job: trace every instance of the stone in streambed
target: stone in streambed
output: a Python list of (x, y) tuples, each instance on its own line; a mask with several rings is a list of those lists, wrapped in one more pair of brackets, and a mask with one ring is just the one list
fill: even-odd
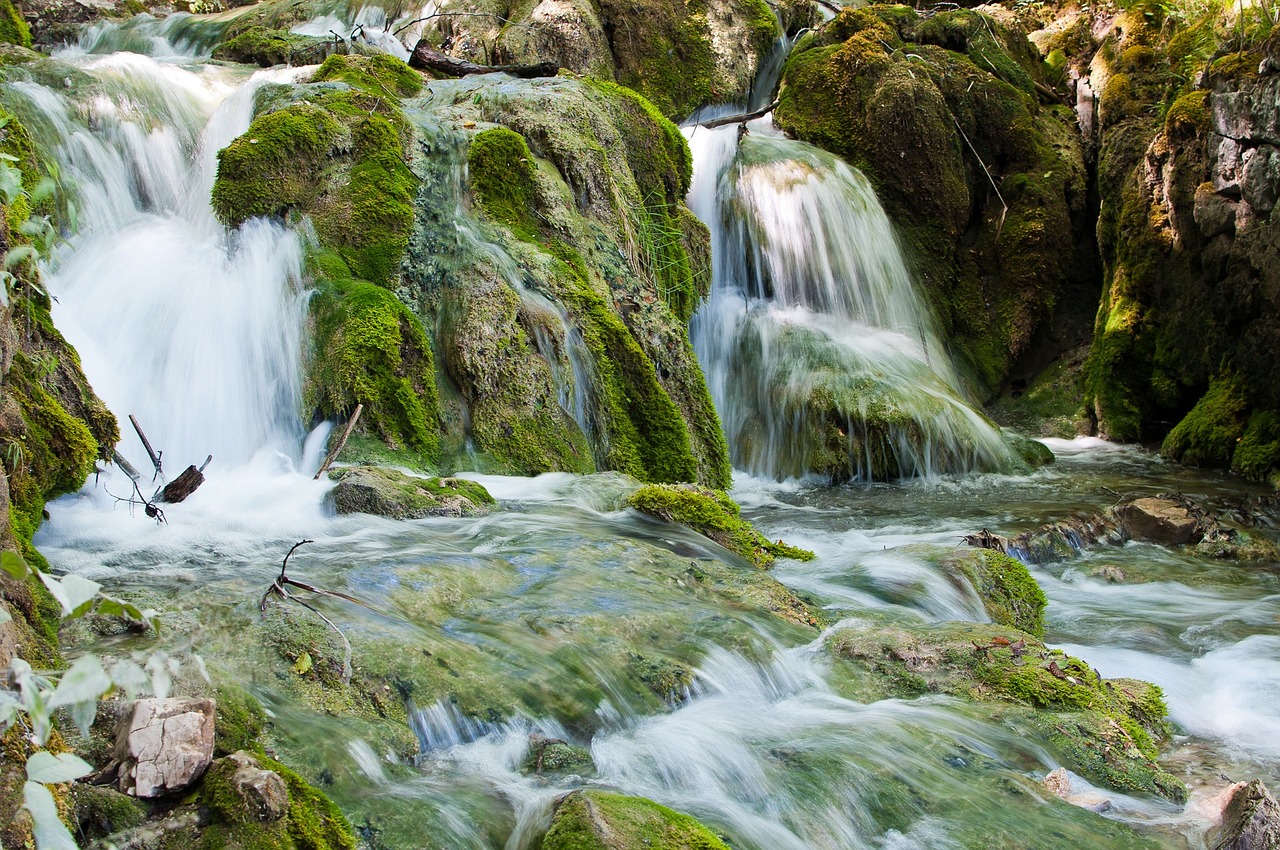
[(1242, 783), (1234, 793), (1223, 814), (1223, 826), (1218, 835), (1218, 841), (1213, 846), (1214, 850), (1275, 850), (1280, 847), (1280, 805), (1262, 782), (1256, 779), (1246, 784)]
[(215, 719), (215, 702), (210, 699), (152, 699), (139, 699), (121, 727), (117, 743), (117, 758), (120, 762), (119, 788), (124, 793), (143, 798), (152, 798), (186, 789), (203, 775), (213, 759)]
[(339, 514), (367, 513), (398, 519), (414, 519), (437, 516), (458, 517), (486, 514), (496, 502), (484, 487), (478, 483), (455, 478), (417, 478), (392, 469), (367, 466), (339, 468), (330, 473), (330, 478), (340, 483), (326, 496), (326, 503)]
[(662, 806), (647, 799), (597, 791), (576, 791), (561, 799), (554, 813), (549, 830), (540, 843), (540, 850), (650, 850), (655, 847), (664, 850), (728, 850), (728, 845), (695, 819)]
[(1198, 520), (1186, 506), (1172, 499), (1156, 498), (1139, 498), (1117, 506), (1114, 511), (1122, 526), (1133, 540), (1170, 545), (1179, 545), (1197, 541), (1200, 536)]

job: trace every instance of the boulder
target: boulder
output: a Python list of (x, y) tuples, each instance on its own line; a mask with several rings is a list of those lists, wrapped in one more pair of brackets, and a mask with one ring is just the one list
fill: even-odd
[(392, 469), (368, 466), (340, 468), (330, 473), (330, 478), (340, 482), (326, 497), (326, 502), (339, 514), (366, 513), (398, 519), (414, 519), (437, 516), (459, 517), (485, 514), (496, 502), (483, 486), (474, 482), (453, 478), (417, 478)]
[(279, 774), (265, 768), (251, 755), (244, 751), (238, 751), (218, 761), (211, 770), (210, 777), (224, 783), (226, 788), (236, 799), (235, 807), (244, 817), (263, 823), (277, 821), (286, 814), (289, 808), (289, 798), (286, 784)]
[(1223, 825), (1218, 835), (1218, 841), (1213, 846), (1214, 850), (1275, 850), (1280, 847), (1280, 805), (1262, 782), (1256, 779), (1246, 784), (1241, 785), (1227, 805), (1223, 817)]
[(1171, 499), (1157, 498), (1140, 498), (1115, 507), (1114, 512), (1126, 532), (1133, 540), (1169, 545), (1178, 545), (1198, 541), (1200, 534), (1197, 519), (1185, 505)]
[(598, 791), (575, 791), (561, 799), (554, 813), (549, 830), (541, 842), (541, 850), (643, 850), (660, 846), (664, 850), (728, 850), (728, 846), (698, 821), (646, 799)]
[(214, 745), (215, 703), (213, 699), (163, 699), (149, 698), (136, 701), (132, 712), (125, 716), (118, 733), (116, 757), (120, 764), (118, 781), (121, 792), (142, 798), (154, 798), (186, 789), (201, 777), (212, 762)]

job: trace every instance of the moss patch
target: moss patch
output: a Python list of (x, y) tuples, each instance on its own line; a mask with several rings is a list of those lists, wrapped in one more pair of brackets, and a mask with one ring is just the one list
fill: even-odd
[(412, 519), (433, 516), (473, 516), (486, 513), (496, 502), (484, 487), (476, 482), (455, 478), (415, 478), (391, 469), (363, 466), (341, 468), (330, 473), (330, 479), (340, 482), (327, 496), (327, 502), (333, 505), (338, 513), (367, 513), (399, 519)]
[(1042, 639), (1044, 630), (1044, 610), (1047, 604), (1047, 598), (1024, 564), (1008, 555), (992, 550), (981, 550), (956, 554), (948, 558), (947, 565), (963, 573), (971, 582), (993, 622), (1007, 627), (1016, 628)]
[(542, 850), (607, 850), (618, 847), (650, 847), (665, 850), (728, 850), (728, 846), (696, 820), (646, 799), (598, 791), (577, 791), (565, 797), (557, 807), (550, 827), (538, 846)]
[(740, 517), (740, 509), (725, 493), (691, 485), (650, 485), (640, 489), (628, 499), (627, 506), (663, 520), (683, 525), (711, 539), (762, 568), (768, 567), (778, 557), (812, 561), (814, 553), (780, 542), (771, 542)]
[(29, 48), (32, 46), (32, 38), (30, 30), (25, 20), (10, 0), (0, 0), (0, 42), (7, 43)]
[(362, 431), (375, 435), (389, 446), (416, 454), (419, 465), (432, 466), (439, 462), (439, 424), (434, 362), (431, 347), (421, 322), (393, 293), (377, 285), (354, 280), (325, 280), (312, 301), (315, 353), (308, 371), (307, 397), (317, 416), (323, 418), (348, 416), (357, 403), (365, 405), (359, 424)]
[(1220, 375), (1212, 381), (1207, 392), (1187, 415), (1166, 437), (1161, 447), (1161, 454), (1170, 459), (1190, 465), (1203, 466), (1227, 466), (1231, 463), (1239, 442), (1245, 431), (1248, 406), (1240, 379), (1235, 374), (1228, 372)]

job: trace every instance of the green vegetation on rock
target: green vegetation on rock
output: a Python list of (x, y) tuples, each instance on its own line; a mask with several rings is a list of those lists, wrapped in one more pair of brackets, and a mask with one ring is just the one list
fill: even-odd
[(1224, 372), (1211, 382), (1208, 390), (1187, 415), (1167, 435), (1161, 447), (1161, 454), (1170, 459), (1190, 465), (1203, 466), (1229, 466), (1245, 431), (1248, 405), (1240, 379), (1234, 373)]
[(0, 0), (0, 42), (12, 44), (28, 48), (32, 46), (32, 38), (30, 30), (26, 22), (20, 13), (10, 0)]
[(960, 552), (947, 558), (945, 565), (965, 575), (975, 588), (988, 614), (996, 624), (1021, 630), (1039, 638), (1044, 636), (1044, 610), (1047, 604), (1047, 598), (1024, 564), (1008, 555), (989, 549)]
[(696, 820), (646, 799), (593, 790), (572, 792), (558, 804), (549, 829), (539, 844), (539, 850), (638, 850), (643, 847), (658, 850), (728, 850), (728, 845)]
[(762, 568), (767, 568), (778, 557), (812, 561), (814, 553), (780, 542), (769, 541), (740, 516), (740, 508), (724, 492), (691, 485), (649, 485), (635, 492), (627, 501), (628, 506), (665, 521), (683, 525), (705, 536)]
[(327, 494), (326, 500), (339, 514), (366, 513), (398, 519), (413, 519), (434, 516), (474, 516), (486, 513), (496, 502), (484, 487), (476, 482), (455, 478), (419, 478), (406, 475), (396, 470), (376, 467), (342, 467), (329, 473), (330, 478), (339, 484)]
[(1167, 708), (1158, 686), (1130, 679), (1105, 680), (1085, 662), (1051, 649), (1026, 632), (992, 625), (948, 623), (921, 627), (864, 626), (842, 630), (831, 636), (831, 653), (869, 674), (880, 695), (910, 697), (933, 691), (983, 702), (1011, 703), (1036, 710), (1028, 719), (1053, 743), (1076, 770), (1094, 782), (1122, 791), (1157, 794), (1180, 802), (1186, 800), (1186, 785), (1156, 765), (1157, 743), (1168, 738)]

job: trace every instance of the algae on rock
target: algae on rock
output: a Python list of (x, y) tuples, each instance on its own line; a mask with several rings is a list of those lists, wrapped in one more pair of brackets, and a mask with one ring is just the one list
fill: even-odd
[(646, 799), (601, 791), (573, 791), (558, 803), (549, 828), (538, 845), (541, 850), (636, 850), (643, 847), (661, 848), (665, 850), (729, 850), (721, 839), (692, 817), (679, 813)]

